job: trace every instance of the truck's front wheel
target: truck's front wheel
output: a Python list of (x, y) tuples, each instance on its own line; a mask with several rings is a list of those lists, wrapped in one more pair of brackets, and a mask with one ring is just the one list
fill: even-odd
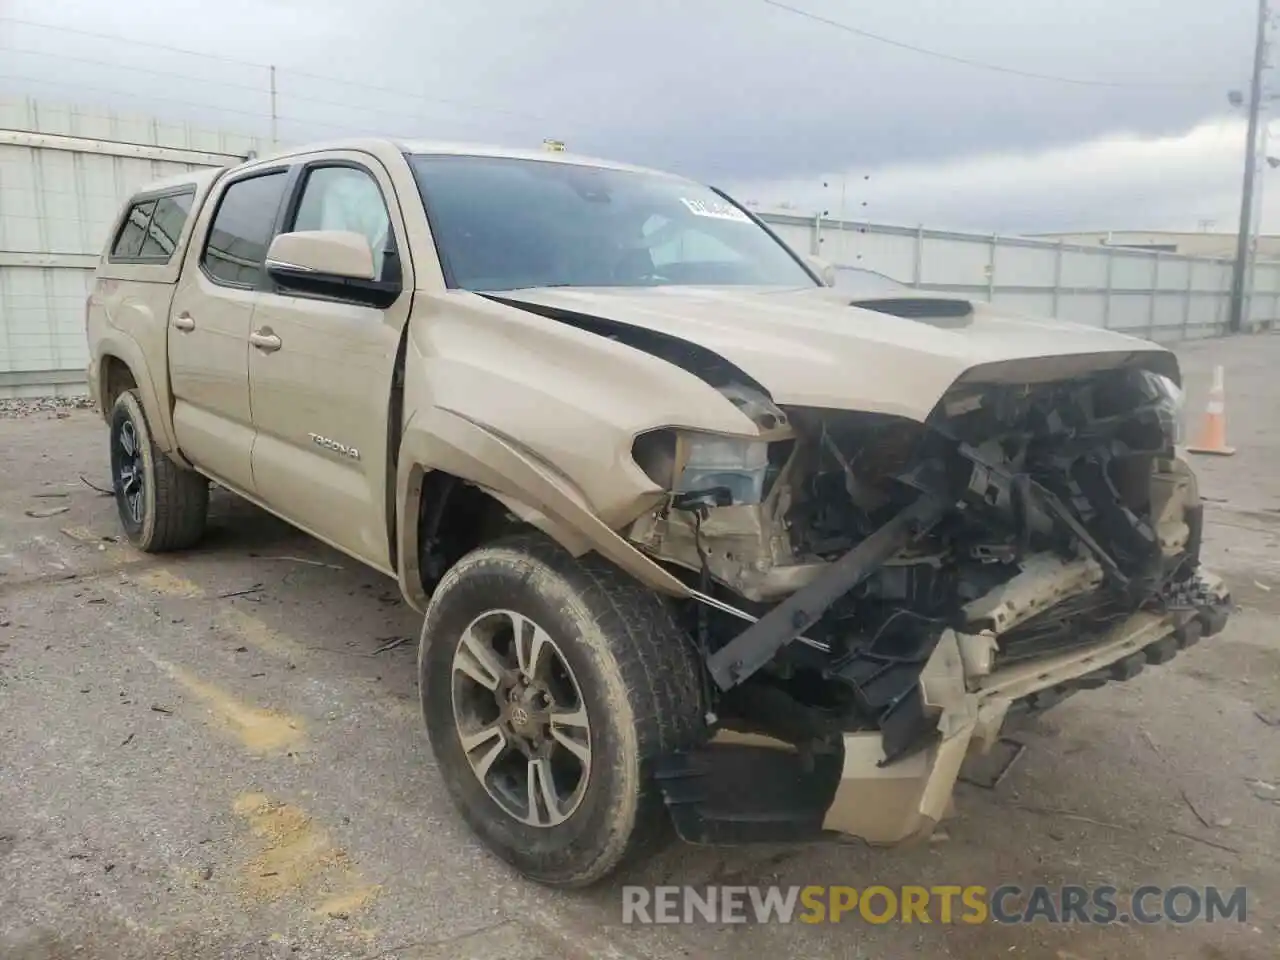
[(186, 548), (194, 545), (204, 533), (208, 503), (208, 482), (204, 477), (175, 463), (154, 446), (142, 405), (135, 391), (127, 390), (119, 395), (112, 409), (110, 424), (110, 450), (113, 485), (121, 523), (131, 543), (147, 552), (161, 552)]
[(420, 691), (428, 732), (448, 790), (465, 820), (489, 847), (529, 877), (552, 885), (581, 886), (600, 880), (633, 853), (659, 837), (667, 815), (649, 768), (658, 755), (697, 743), (703, 730), (699, 677), (689, 646), (661, 599), (594, 557), (577, 560), (543, 537), (521, 536), (472, 551), (448, 572), (434, 592), (426, 615), (419, 657)]

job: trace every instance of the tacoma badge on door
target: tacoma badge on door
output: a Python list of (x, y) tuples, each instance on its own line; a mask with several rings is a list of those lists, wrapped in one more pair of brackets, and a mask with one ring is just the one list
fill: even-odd
[(358, 449), (351, 447), (339, 442), (314, 433), (308, 433), (308, 435), (315, 444), (341, 454), (355, 460), (360, 460), (360, 455)]

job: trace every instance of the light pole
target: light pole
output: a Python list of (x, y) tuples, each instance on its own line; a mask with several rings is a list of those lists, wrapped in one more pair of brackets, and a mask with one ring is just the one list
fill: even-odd
[[(1252, 315), (1255, 290), (1256, 272), (1262, 229), (1263, 198), (1266, 182), (1265, 170), (1259, 167), (1257, 171), (1253, 209), (1253, 228), (1251, 232), (1246, 291), (1242, 312), (1242, 321)], [(1270, 121), (1264, 116), (1260, 121), (1260, 141), (1257, 152), (1259, 158), (1266, 161), (1267, 167), (1274, 169), (1280, 161), (1268, 156), (1268, 146)], [(1268, 103), (1277, 98), (1273, 95), (1265, 98)]]
[[(1280, 94), (1263, 94), (1259, 108), (1258, 133), (1254, 162), (1254, 174), (1251, 186), (1250, 221), (1244, 271), (1243, 294), (1241, 298), (1240, 323), (1251, 314), (1257, 261), (1262, 233), (1263, 198), (1266, 184), (1265, 172), (1257, 162), (1263, 159), (1272, 170), (1280, 165), (1280, 159), (1269, 156), (1270, 119), (1262, 114), (1270, 104), (1280, 99)], [(1228, 97), (1233, 106), (1240, 106), (1243, 102), (1243, 95), (1238, 91), (1231, 91)]]
[[(1258, 124), (1262, 98), (1262, 75), (1266, 57), (1266, 31), (1269, 14), (1269, 0), (1259, 0), (1254, 59), (1250, 91), (1246, 155), (1236, 256), (1233, 268), (1228, 320), (1228, 331), (1237, 333), (1241, 328), (1243, 318), (1246, 277), (1257, 161)], [(1238, 94), (1232, 94), (1232, 103), (1237, 102)]]

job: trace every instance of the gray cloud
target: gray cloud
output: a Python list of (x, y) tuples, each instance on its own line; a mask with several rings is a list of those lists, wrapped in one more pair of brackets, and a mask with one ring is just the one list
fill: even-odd
[[(995, 153), (932, 162), (892, 165), (874, 170), (867, 181), (859, 173), (849, 177), (845, 211), (849, 218), (946, 228), (1009, 233), (1057, 230), (1160, 229), (1195, 230), (1201, 220), (1214, 221), (1218, 229), (1230, 230), (1238, 214), (1241, 152), (1245, 137), (1243, 120), (1202, 124), (1183, 134), (1163, 138), (1116, 136), (1033, 152)], [(769, 209), (787, 203), (806, 215), (822, 209), (838, 218), (841, 180), (838, 174), (828, 177), (826, 189), (815, 179), (745, 181), (732, 185), (735, 195)], [(1280, 181), (1264, 183), (1264, 223), (1280, 213)]]
[[(554, 135), (579, 150), (676, 170), (714, 182), (807, 181), (828, 172), (946, 167), (963, 157), (1038, 154), (1105, 137), (1168, 138), (1229, 112), (1224, 92), (1243, 83), (1251, 44), (1252, 4), (1246, 0), (1210, 4), (1202, 0), (1074, 0), (919, 0), (911, 4), (861, 4), (846, 0), (788, 0), (817, 14), (926, 47), (1009, 67), (1096, 81), (1173, 84), (1166, 87), (1100, 88), (1047, 82), (973, 69), (877, 44), (752, 0), (656, 0), (626, 7), (585, 0), (476, 0), (470, 5), (412, 3), (408, 0), (223, 0), (215, 8), (190, 0), (64, 0), (53, 8), (39, 0), (10, 0), (0, 14), (185, 47), (235, 59), (279, 63), (281, 130), (287, 139), (304, 139), (358, 131), (529, 144)], [(88, 100), (238, 129), (265, 130), (268, 103), (265, 70), (0, 22), (0, 46), (42, 50), (47, 57), (4, 50), (0, 74), (19, 73), (45, 83), (0, 79), (0, 88), (64, 100)], [(301, 75), (302, 71), (405, 92), (385, 93)], [(145, 76), (138, 68), (197, 76), (200, 80)], [(107, 67), (64, 59), (71, 56), (119, 64)]]

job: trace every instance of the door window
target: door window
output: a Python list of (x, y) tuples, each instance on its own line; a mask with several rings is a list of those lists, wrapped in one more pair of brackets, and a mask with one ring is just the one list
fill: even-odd
[(377, 183), (367, 171), (348, 166), (315, 167), (308, 172), (291, 231), (328, 230), (352, 231), (366, 237), (373, 252), (375, 275), (384, 280), (383, 267), (388, 251), (394, 248), (388, 211)]
[(287, 172), (279, 171), (234, 182), (225, 191), (215, 214), (202, 261), (205, 270), (214, 281), (237, 286), (255, 286), (261, 281), (264, 260), (271, 239), (278, 210), (287, 182)]

